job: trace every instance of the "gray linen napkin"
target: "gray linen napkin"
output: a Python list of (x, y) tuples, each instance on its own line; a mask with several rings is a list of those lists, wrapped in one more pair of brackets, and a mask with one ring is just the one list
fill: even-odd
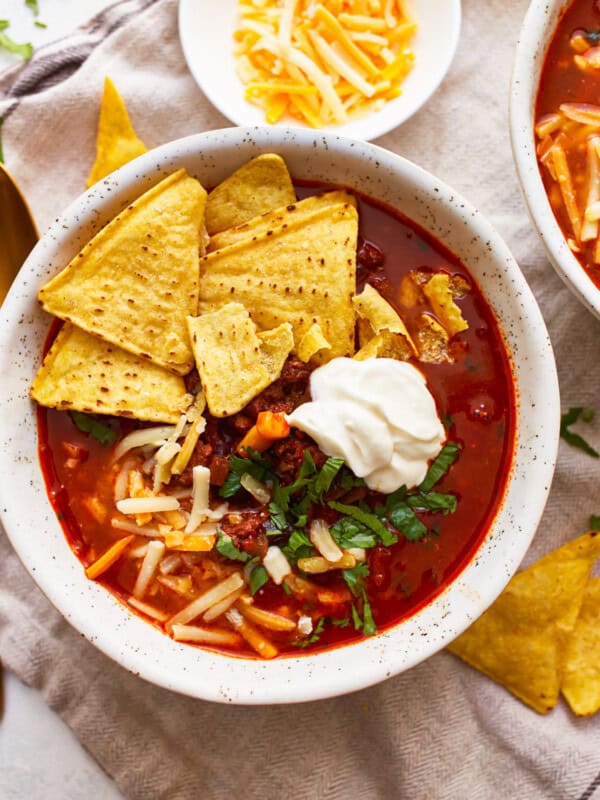
[[(48, 704), (57, 711), (127, 796), (135, 800), (243, 797), (252, 798), (406, 798), (412, 800), (515, 800), (583, 800), (600, 795), (600, 718), (576, 719), (562, 703), (547, 717), (538, 716), (496, 685), (445, 652), (376, 687), (341, 698), (298, 706), (249, 708), (219, 706), (178, 696), (141, 681), (101, 655), (62, 620), (26, 575), (4, 536), (0, 536), (0, 657), (24, 682), (41, 689)], [(108, 10), (80, 33), (40, 52), (32, 64), (0, 80), (0, 103), (6, 159), (30, 201), (42, 230), (82, 188), (94, 155), (94, 130), (104, 74), (111, 75), (125, 98), (139, 134), (150, 147), (190, 133), (228, 125), (199, 91), (186, 71), (177, 36), (175, 0), (129, 0)], [(526, 0), (464, 0), (464, 26), (457, 57), (441, 89), (417, 116), (377, 142), (421, 164), (470, 198), (496, 225), (517, 257), (542, 307), (557, 355), (564, 408), (574, 405), (597, 406), (600, 377), (600, 324), (574, 300), (551, 270), (521, 201), (511, 157), (507, 124), (507, 97), (512, 55)], [(559, 464), (547, 510), (525, 564), (583, 531), (591, 513), (600, 513), (600, 463), (561, 443)], [(594, 423), (585, 433), (600, 448), (600, 424)]]

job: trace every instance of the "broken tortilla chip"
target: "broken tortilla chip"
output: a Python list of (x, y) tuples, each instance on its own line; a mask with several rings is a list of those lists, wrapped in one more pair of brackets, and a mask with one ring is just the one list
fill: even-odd
[[(366, 284), (361, 294), (354, 296), (353, 303), (359, 320), (363, 321), (362, 326), (359, 321), (359, 341), (362, 349), (369, 339), (384, 331), (400, 335), (404, 337), (413, 354), (416, 354), (416, 348), (403, 321), (394, 309), (370, 284)], [(368, 329), (364, 322), (369, 323), (372, 333), (370, 337), (367, 333)]]
[(310, 196), (302, 200), (267, 213), (254, 217), (241, 225), (225, 230), (211, 237), (208, 248), (208, 253), (235, 243), (240, 240), (249, 239), (267, 231), (288, 224), (291, 219), (296, 219), (317, 209), (339, 204), (348, 203), (356, 207), (356, 197), (347, 190), (336, 190), (319, 195)]
[(145, 145), (138, 137), (132, 125), (124, 102), (110, 78), (106, 76), (100, 111), (96, 147), (97, 152), (94, 164), (86, 182), (86, 189), (120, 167), (147, 151)]
[(97, 233), (69, 265), (40, 290), (38, 297), (45, 310), (105, 340), (181, 375), (191, 371), (194, 362), (186, 322), (186, 316), (197, 313), (199, 250), (206, 193), (198, 181), (179, 170), (163, 180), (135, 201)]
[(31, 397), (42, 405), (63, 410), (76, 410), (82, 412), (123, 416), (140, 420), (175, 424), (192, 400), (191, 395), (187, 394), (183, 379), (161, 368), (91, 335), (69, 323), (65, 323), (47, 353), (31, 387)]
[(247, 310), (239, 303), (229, 303), (217, 311), (196, 317), (187, 317), (197, 367), (210, 413), (217, 418), (235, 414), (278, 377), (293, 343), (290, 325), (284, 324), (277, 329), (263, 332), (261, 340)]
[(450, 651), (506, 688), (517, 697), (540, 713), (545, 714), (555, 706), (559, 695), (562, 652), (578, 617), (588, 579), (595, 560), (600, 554), (600, 532), (589, 532), (550, 553), (513, 577), (495, 603), (464, 633), (447, 647)]
[(425, 363), (435, 363), (452, 362), (449, 352), (449, 337), (446, 329), (429, 314), (425, 313), (420, 315), (415, 324), (416, 332), (413, 330), (415, 337), (418, 353), (419, 360)]
[(460, 309), (454, 301), (456, 287), (448, 273), (438, 272), (422, 287), (424, 293), (430, 302), (432, 310), (451, 337), (468, 328), (468, 324), (463, 317)]
[(360, 361), (375, 357), (384, 358), (390, 358), (402, 361), (407, 361), (413, 356), (413, 352), (407, 341), (406, 337), (400, 334), (385, 330), (376, 335), (355, 354), (354, 359)]
[(324, 336), (322, 332), (321, 327), (318, 323), (313, 323), (298, 343), (297, 352), (299, 358), (306, 363), (314, 356), (323, 350), (328, 350), (332, 347)]
[(591, 715), (600, 710), (600, 578), (596, 577), (590, 579), (585, 589), (583, 600), (575, 626), (568, 640), (564, 655), (561, 685), (562, 694), (575, 714), (583, 716)]
[(277, 154), (267, 153), (254, 158), (238, 169), (210, 192), (206, 209), (206, 228), (210, 235), (242, 224), (254, 217), (296, 202), (296, 196), (288, 170), (283, 158)]
[(314, 360), (320, 363), (338, 356), (351, 355), (354, 351), (354, 313), (352, 302), (355, 286), (358, 221), (356, 209), (347, 203), (318, 209), (276, 229), (258, 235), (256, 239), (239, 241), (230, 246), (207, 255), (201, 260), (199, 313), (212, 312), (235, 299), (249, 309), (255, 323), (262, 331), (274, 328), (286, 321), (292, 325), (296, 347), (314, 323), (318, 323), (331, 348), (316, 355)]

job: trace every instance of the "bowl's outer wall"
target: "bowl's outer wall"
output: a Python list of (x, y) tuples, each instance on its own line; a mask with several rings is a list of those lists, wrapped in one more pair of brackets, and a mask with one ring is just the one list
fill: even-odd
[(519, 35), (513, 67), (510, 95), (510, 128), (512, 149), (521, 189), (530, 217), (543, 243), (549, 258), (558, 275), (577, 298), (596, 316), (600, 318), (600, 292), (574, 255), (568, 245), (552, 209), (541, 177), (536, 155), (536, 146), (534, 134), (534, 116), (538, 87), (547, 49), (556, 29), (561, 12), (565, 7), (564, 0), (532, 0), (526, 15)]
[[(342, 138), (297, 130), (233, 128), (194, 136), (164, 145), (120, 169), (76, 200), (42, 238), (24, 266), (1, 311), (0, 334), (0, 512), (12, 544), (34, 579), (62, 614), (95, 645), (131, 671), (167, 688), (213, 701), (247, 703), (297, 702), (333, 696), (367, 686), (411, 667), (443, 647), (469, 625), (493, 601), (516, 570), (534, 534), (548, 494), (556, 458), (559, 415), (558, 387), (552, 350), (541, 314), (521, 273), (504, 243), (479, 213), (451, 189), (408, 161), (374, 146)], [(86, 579), (80, 563), (71, 551), (49, 503), (38, 461), (35, 413), (28, 392), (51, 321), (34, 300), (37, 289), (65, 265), (103, 224), (161, 177), (182, 166), (207, 185), (214, 185), (249, 158), (270, 150), (282, 154), (295, 177), (342, 184), (395, 207), (440, 240), (466, 264), (495, 311), (510, 354), (517, 395), (517, 437), (513, 468), (499, 513), (479, 550), (455, 581), (431, 603), (403, 623), (365, 641), (311, 656), (289, 657), (269, 662), (229, 657), (174, 642), (121, 605), (103, 587)]]

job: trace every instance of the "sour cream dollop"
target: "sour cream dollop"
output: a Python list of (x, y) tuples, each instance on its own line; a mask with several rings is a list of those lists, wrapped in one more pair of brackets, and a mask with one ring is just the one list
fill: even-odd
[(437, 413), (435, 402), (420, 371), (411, 364), (387, 358), (372, 358), (361, 362), (340, 356), (312, 372), (310, 383), (312, 400), (299, 406), (287, 419), (290, 425), (304, 431), (313, 438), (326, 455), (341, 457), (356, 476), (363, 478), (370, 489), (389, 494), (404, 485), (410, 488), (420, 484), (425, 477), (430, 461), (438, 455), (446, 439), (446, 434)]

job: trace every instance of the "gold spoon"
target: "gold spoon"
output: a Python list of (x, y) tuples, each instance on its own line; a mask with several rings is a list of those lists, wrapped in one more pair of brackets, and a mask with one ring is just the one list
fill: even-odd
[(31, 213), (15, 181), (1, 162), (0, 165), (0, 305), (4, 300), (14, 278), (38, 239), (38, 233)]
[[(13, 280), (38, 238), (37, 230), (30, 211), (23, 197), (14, 180), (4, 166), (0, 162), (0, 306), (4, 300)], [(1, 668), (0, 663), (0, 719), (3, 714), (3, 690)]]

